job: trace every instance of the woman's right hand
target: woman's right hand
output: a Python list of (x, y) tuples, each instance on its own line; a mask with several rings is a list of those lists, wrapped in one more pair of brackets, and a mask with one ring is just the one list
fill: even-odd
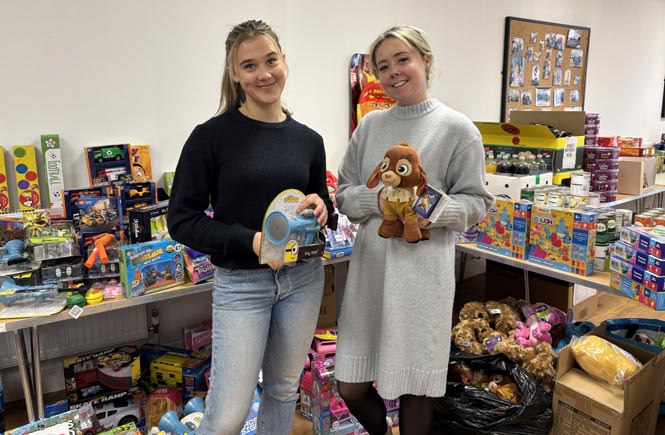
[[(261, 242), (262, 236), (262, 232), (256, 232), (253, 239), (253, 250), (256, 256), (260, 258)], [(282, 268), (284, 264), (280, 262), (267, 262), (268, 266), (273, 270), (276, 271)]]

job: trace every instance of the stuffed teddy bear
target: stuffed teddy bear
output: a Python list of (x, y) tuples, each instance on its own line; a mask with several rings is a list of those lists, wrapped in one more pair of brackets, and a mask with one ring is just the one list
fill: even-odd
[(477, 318), (481, 318), (489, 321), (490, 317), (488, 312), (485, 307), (485, 303), (475, 301), (471, 301), (466, 303), (460, 310), (459, 315), (459, 321), (468, 320)]
[(459, 350), (465, 351), (477, 355), (487, 354), (487, 350), (483, 343), (483, 339), (492, 331), (487, 320), (480, 318), (476, 318), (461, 321), (452, 328), (452, 340)]
[(535, 347), (524, 347), (516, 343), (515, 339), (512, 337), (496, 344), (491, 352), (492, 354), (503, 353), (517, 363), (543, 387), (546, 391), (551, 392), (554, 386), (556, 375), (556, 365), (558, 357), (549, 344), (545, 342), (540, 343)]
[(490, 380), (488, 384), (487, 389), (494, 394), (504, 399), (514, 403), (519, 403), (522, 398), (520, 389), (511, 377), (506, 374), (500, 373), (494, 373), (490, 376)]
[(485, 303), (485, 308), (489, 314), (489, 323), (498, 331), (507, 336), (515, 329), (518, 321), (521, 321), (521, 314), (509, 305), (504, 303), (493, 301), (489, 301)]
[(427, 183), (426, 173), (423, 168), (418, 153), (408, 142), (403, 142), (398, 145), (390, 147), (385, 154), (383, 161), (379, 163), (367, 181), (367, 187), (374, 188), (381, 182), (387, 187), (383, 190), (384, 200), (383, 221), (379, 228), (378, 235), (384, 238), (398, 237), (403, 234), (407, 242), (414, 243), (429, 239), (429, 230), (419, 228), (418, 221), (419, 216), (413, 209), (412, 204), (425, 190)]

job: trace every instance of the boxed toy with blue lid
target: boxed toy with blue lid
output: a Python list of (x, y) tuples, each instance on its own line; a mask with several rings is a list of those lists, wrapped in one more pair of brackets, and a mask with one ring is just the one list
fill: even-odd
[(125, 290), (125, 296), (129, 298), (151, 293), (186, 283), (183, 253), (183, 245), (169, 238), (165, 239), (118, 247), (120, 260), (121, 282)]

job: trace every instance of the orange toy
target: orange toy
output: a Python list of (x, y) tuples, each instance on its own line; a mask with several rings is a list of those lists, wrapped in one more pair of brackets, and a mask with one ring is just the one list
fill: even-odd
[(106, 233), (93, 237), (93, 242), (95, 246), (84, 264), (87, 268), (91, 268), (95, 262), (95, 261), (99, 255), (100, 262), (104, 263), (108, 262), (108, 257), (105, 248), (105, 246), (113, 242), (116, 240), (114, 235), (110, 233)]

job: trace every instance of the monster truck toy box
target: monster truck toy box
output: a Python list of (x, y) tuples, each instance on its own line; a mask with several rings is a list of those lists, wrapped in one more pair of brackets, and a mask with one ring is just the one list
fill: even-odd
[(169, 238), (165, 239), (118, 247), (120, 264), (121, 282), (123, 286), (125, 295), (128, 298), (149, 294), (186, 283), (183, 254), (183, 245)]

